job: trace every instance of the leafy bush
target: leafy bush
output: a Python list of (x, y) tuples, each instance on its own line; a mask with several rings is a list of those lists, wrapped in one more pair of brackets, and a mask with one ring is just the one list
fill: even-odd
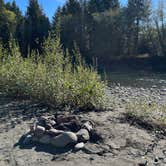
[(27, 97), (41, 101), (54, 106), (58, 106), (62, 105), (76, 107), (82, 107), (88, 105), (89, 103), (96, 107), (103, 107), (105, 99), (105, 83), (101, 81), (100, 76), (96, 73), (98, 72), (91, 67), (87, 67), (79, 58), (77, 65), (73, 65), (70, 60), (69, 55), (64, 55), (60, 47), (58, 40), (54, 42), (52, 38), (48, 38), (45, 42), (43, 47), (44, 51), (42, 55), (38, 57), (37, 53), (33, 53), (27, 58), (22, 57), (16, 44), (12, 44), (11, 52), (9, 56), (1, 47), (0, 50), (0, 84), (1, 90), (7, 94), (12, 96)]

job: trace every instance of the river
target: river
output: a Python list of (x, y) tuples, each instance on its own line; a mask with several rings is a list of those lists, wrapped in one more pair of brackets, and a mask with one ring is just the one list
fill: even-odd
[(136, 72), (110, 72), (106, 74), (108, 75), (107, 76), (108, 84), (110, 85), (114, 84), (118, 84), (125, 87), (129, 87), (146, 88), (150, 88), (155, 87), (159, 89), (161, 89), (166, 88), (166, 74), (160, 73)]

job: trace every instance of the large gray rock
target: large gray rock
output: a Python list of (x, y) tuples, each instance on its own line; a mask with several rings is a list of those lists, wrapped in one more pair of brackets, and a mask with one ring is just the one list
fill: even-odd
[(90, 138), (89, 133), (87, 129), (80, 129), (76, 134), (78, 138), (79, 141), (81, 142), (85, 142), (89, 140)]
[(75, 133), (71, 132), (65, 132), (57, 136), (52, 138), (51, 140), (51, 144), (56, 147), (61, 148), (65, 147), (70, 144), (74, 144), (77, 143), (77, 137)]
[(32, 138), (32, 142), (37, 143), (39, 143), (39, 140), (40, 138), (36, 136), (33, 136)]
[(46, 144), (50, 144), (51, 141), (51, 137), (49, 135), (46, 134), (42, 135), (39, 139), (39, 143)]

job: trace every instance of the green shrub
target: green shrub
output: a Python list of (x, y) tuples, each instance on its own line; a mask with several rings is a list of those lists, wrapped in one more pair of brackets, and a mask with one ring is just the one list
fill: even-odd
[(17, 46), (14, 43), (11, 50), (10, 57), (0, 46), (0, 85), (1, 91), (5, 92), (7, 95), (23, 97), (27, 97), (41, 101), (54, 106), (66, 105), (74, 107), (81, 107), (85, 106), (90, 103), (91, 104), (98, 108), (104, 106), (105, 102), (105, 83), (101, 81), (100, 77), (97, 72), (91, 67), (87, 67), (80, 59), (77, 63), (77, 65), (73, 65), (68, 55), (64, 55), (60, 47), (58, 40), (54, 42), (52, 38), (48, 38), (44, 44), (43, 48), (44, 50), (43, 55), (39, 56), (33, 53), (27, 58), (22, 57)]

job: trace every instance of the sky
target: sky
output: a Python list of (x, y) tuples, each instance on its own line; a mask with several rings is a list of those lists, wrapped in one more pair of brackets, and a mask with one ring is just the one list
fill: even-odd
[[(58, 6), (62, 6), (66, 1), (67, 0), (38, 0), (44, 11), (51, 21), (53, 15), (55, 12)], [(24, 15), (28, 4), (28, 0), (16, 0), (17, 5), (19, 6), (23, 13)], [(126, 4), (127, 0), (120, 0), (121, 4), (124, 5)], [(5, 2), (11, 2), (14, 0), (5, 0)], [(153, 0), (154, 2), (159, 0)]]

